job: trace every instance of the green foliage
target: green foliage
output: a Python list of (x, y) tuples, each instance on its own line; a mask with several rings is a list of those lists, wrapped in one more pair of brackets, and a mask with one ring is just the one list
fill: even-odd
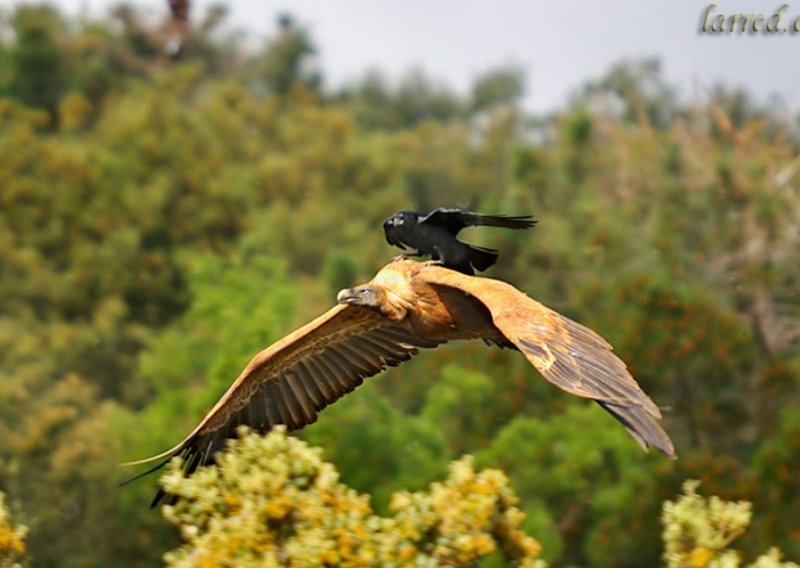
[(196, 416), (204, 413), (228, 387), (234, 376), (257, 351), (282, 336), (296, 321), (297, 291), (289, 280), (282, 262), (266, 256), (254, 257), (203, 255), (186, 259), (189, 265), (188, 284), (194, 299), (190, 307), (179, 319), (162, 331), (159, 341), (151, 349), (142, 354), (136, 388), (141, 390), (136, 399), (155, 399), (139, 418), (150, 427), (135, 430), (126, 436), (141, 455), (157, 452), (175, 443), (176, 422), (169, 424), (164, 421), (180, 417), (179, 430), (190, 431)]
[[(668, 417), (671, 432), (682, 431), (688, 444), (683, 447), (708, 446), (712, 438), (716, 447), (733, 453), (746, 437), (743, 432), (732, 436), (737, 430), (750, 427), (747, 417), (749, 410), (738, 394), (745, 389), (758, 363), (757, 347), (749, 328), (723, 303), (704, 286), (691, 287), (658, 275), (656, 267), (649, 271), (630, 275), (623, 274), (603, 282), (595, 281), (588, 290), (579, 292), (589, 302), (599, 305), (592, 315), (600, 329), (608, 329), (615, 346), (621, 353), (644, 388), (658, 400), (671, 402), (673, 415)], [(616, 306), (612, 313), (603, 308)], [(698, 382), (694, 377), (704, 377)]]
[[(589, 532), (605, 514), (600, 508), (603, 502), (619, 503), (621, 487), (631, 482), (630, 472), (642, 467), (642, 462), (646, 459), (618, 426), (608, 419), (598, 406), (577, 403), (569, 405), (560, 412), (557, 419), (518, 416), (499, 432), (488, 449), (479, 455), (480, 463), (496, 466), (509, 474), (525, 506), (530, 521), (525, 526), (542, 540), (545, 558), (554, 559), (563, 554), (565, 562), (577, 565), (587, 565), (587, 555), (592, 553), (585, 544)], [(553, 518), (559, 518), (560, 531), (556, 531)]]
[(309, 70), (309, 56), (313, 55), (316, 51), (307, 32), (297, 26), (290, 15), (285, 14), (278, 17), (279, 32), (277, 36), (269, 45), (260, 61), (255, 62), (260, 75), (268, 89), (280, 96), (286, 96), (292, 88), (301, 85), (308, 87), (315, 88), (319, 86), (320, 79), (319, 75)]
[(240, 430), (240, 439), (231, 442), (219, 465), (202, 469), (186, 480), (175, 460), (162, 481), (164, 488), (180, 498), (176, 505), (164, 507), (165, 517), (180, 528), (185, 545), (165, 556), (168, 566), (235, 566), (244, 564), (306, 566), (420, 566), (475, 565), (479, 559), (496, 553), (518, 566), (541, 566), (538, 543), (518, 528), (523, 517), (506, 477), (497, 470), (475, 471), (469, 457), (452, 464), (447, 481), (432, 484), (428, 492), (394, 494), (391, 501), (392, 517), (384, 518), (373, 515), (368, 498), (341, 484), (334, 466), (320, 459), (320, 452), (276, 429), (264, 437)]
[(13, 409), (2, 415), (15, 420), (4, 431), (2, 473), (3, 483), (9, 494), (21, 502), (21, 517), (31, 529), (27, 538), (28, 560), (33, 565), (85, 566), (112, 562), (116, 559), (133, 553), (125, 539), (93, 539), (100, 530), (116, 535), (124, 530), (116, 496), (112, 488), (118, 471), (116, 461), (120, 442), (112, 427), (117, 409), (113, 402), (98, 402), (95, 391), (77, 375), (67, 375), (42, 392), (17, 392), (10, 402)]
[[(663, 507), (662, 521), (664, 525), (665, 558), (668, 568), (735, 568), (741, 565), (741, 558), (739, 553), (729, 548), (730, 544), (744, 533), (752, 518), (752, 507), (748, 501), (726, 502), (715, 496), (706, 499), (696, 493), (699, 481), (686, 481), (683, 486), (682, 494), (676, 502), (666, 501)], [(760, 556), (749, 566), (757, 568), (797, 568), (798, 564), (791, 562), (781, 562), (781, 552), (773, 548), (767, 553)]]
[(759, 480), (758, 489), (753, 495), (752, 499), (759, 512), (759, 517), (763, 522), (753, 527), (762, 542), (772, 542), (784, 527), (791, 527), (792, 537), (782, 544), (781, 548), (792, 558), (800, 558), (800, 537), (795, 520), (800, 514), (800, 504), (793, 498), (800, 489), (800, 480), (795, 473), (800, 470), (800, 410), (796, 404), (789, 404), (782, 410), (777, 428), (773, 435), (760, 446), (755, 456), (755, 474)]
[(7, 94), (30, 106), (45, 109), (54, 114), (60, 98), (64, 95), (66, 84), (66, 61), (57, 44), (56, 34), (64, 29), (64, 24), (56, 12), (50, 7), (21, 7), (14, 14), (12, 25), (17, 37), (7, 56), (9, 71)]
[(469, 445), (477, 443), (482, 446), (488, 443), (492, 434), (502, 423), (500, 414), (504, 406), (501, 393), (497, 392), (492, 381), (486, 374), (450, 364), (442, 368), (435, 384), (431, 386), (420, 416), (431, 424), (438, 424), (450, 449), (450, 455), (459, 455), (467, 451)]
[[(408, 72), (395, 87), (378, 72), (370, 72), (358, 83), (344, 88), (337, 98), (346, 103), (358, 121), (366, 127), (372, 129), (399, 129), (430, 122), (449, 122), (464, 116), (466, 103), (459, 100), (456, 95), (419, 70)], [(496, 98), (505, 97), (505, 93)], [(495, 100), (491, 99), (487, 104)]]
[(477, 110), (484, 110), (500, 104), (510, 104), (518, 101), (524, 93), (524, 73), (517, 69), (510, 68), (491, 71), (478, 78), (474, 84), (472, 93), (473, 107)]
[[(379, 512), (385, 511), (394, 492), (403, 489), (418, 490), (443, 473), (449, 454), (444, 436), (434, 423), (416, 416), (400, 413), (378, 394), (371, 383), (359, 388), (357, 395), (348, 397), (325, 411), (324, 418), (303, 432), (303, 437), (311, 443), (325, 448), (327, 457), (336, 464), (345, 483), (360, 491), (368, 491), (373, 495), (374, 505)], [(376, 468), (364, 467), (365, 463), (381, 464)]]
[(667, 127), (679, 113), (676, 90), (672, 86), (665, 84), (661, 75), (661, 63), (655, 58), (621, 62), (612, 67), (607, 74), (598, 80), (588, 82), (574, 98), (574, 104), (598, 107), (615, 118), (637, 124), (643, 118), (652, 123), (661, 127)]

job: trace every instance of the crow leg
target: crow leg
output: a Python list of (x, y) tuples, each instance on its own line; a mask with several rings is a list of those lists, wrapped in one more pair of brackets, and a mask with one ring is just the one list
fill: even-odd
[(415, 253), (406, 253), (400, 254), (394, 257), (393, 260), (401, 260), (410, 258), (415, 257), (420, 257), (424, 256), (423, 254), (418, 251)]

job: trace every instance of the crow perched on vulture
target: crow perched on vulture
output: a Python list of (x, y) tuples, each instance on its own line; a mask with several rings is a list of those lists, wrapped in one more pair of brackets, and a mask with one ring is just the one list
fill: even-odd
[(484, 271), (494, 264), (498, 257), (498, 251), (464, 243), (455, 238), (461, 230), (470, 226), (489, 226), (513, 229), (529, 229), (537, 223), (531, 216), (519, 216), (485, 215), (460, 209), (438, 208), (426, 214), (410, 211), (400, 211), (385, 221), (383, 226), (387, 242), (404, 250), (408, 247), (416, 249), (414, 256), (430, 255), (434, 261), (438, 261), (444, 266), (472, 276), (475, 270)]
[[(315, 421), (320, 411), (360, 385), (365, 379), (408, 360), (424, 348), (432, 348), (452, 340), (482, 339), (492, 344), (519, 350), (545, 379), (570, 394), (593, 400), (616, 418), (645, 450), (650, 444), (668, 456), (675, 457), (673, 442), (655, 419), (661, 416), (658, 408), (636, 382), (608, 343), (593, 331), (545, 307), (508, 283), (488, 278), (468, 276), (437, 265), (400, 258), (383, 267), (367, 284), (339, 291), (336, 306), (257, 354), (191, 433), (175, 447), (156, 456), (128, 464), (132, 465), (164, 460), (137, 478), (163, 466), (175, 455), (182, 455), (187, 476), (200, 466), (214, 462), (215, 454), (224, 449), (226, 439), (235, 435), (236, 427), (243, 423), (262, 433), (281, 423), (290, 431), (299, 429)], [(166, 495), (160, 489), (151, 506), (156, 506)]]

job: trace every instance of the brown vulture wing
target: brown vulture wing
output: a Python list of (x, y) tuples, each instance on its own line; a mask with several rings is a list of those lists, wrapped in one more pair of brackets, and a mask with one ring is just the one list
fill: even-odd
[[(176, 455), (183, 456), (185, 472), (190, 475), (198, 466), (212, 463), (215, 453), (223, 449), (225, 440), (234, 435), (237, 426), (244, 424), (262, 433), (281, 423), (290, 431), (299, 429), (317, 420), (318, 412), (361, 384), (364, 379), (410, 359), (421, 348), (435, 347), (439, 342), (413, 336), (404, 328), (384, 318), (373, 310), (353, 305), (337, 305), (324, 314), (255, 355), (231, 386), (183, 442), (162, 454), (127, 464), (134, 465), (162, 459), (160, 464), (140, 476), (157, 469)], [(158, 504), (164, 494), (160, 491), (152, 505)]]
[(668, 435), (654, 419), (661, 417), (659, 409), (633, 378), (622, 361), (612, 351), (611, 345), (595, 332), (563, 316), (532, 299), (509, 284), (494, 279), (470, 276), (437, 266), (427, 265), (420, 269), (416, 277), (433, 286), (455, 288), (474, 297), (484, 304), (491, 314), (494, 326), (509, 340), (548, 381), (571, 394), (595, 400), (621, 423), (644, 449), (652, 445), (670, 457), (676, 456), (674, 446)]

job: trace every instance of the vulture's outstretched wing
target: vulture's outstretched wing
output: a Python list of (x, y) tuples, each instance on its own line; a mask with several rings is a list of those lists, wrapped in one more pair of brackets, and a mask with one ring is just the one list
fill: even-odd
[(571, 394), (595, 400), (618, 420), (644, 449), (651, 445), (671, 457), (675, 457), (674, 445), (667, 434), (654, 419), (662, 417), (659, 409), (633, 378), (622, 360), (613, 354), (611, 345), (595, 332), (563, 316), (534, 300), (507, 283), (492, 279), (467, 276), (444, 268), (428, 265), (420, 270), (417, 277), (434, 286), (443, 286), (460, 290), (474, 297), (484, 304), (491, 314), (495, 327), (520, 350), (545, 379)]
[[(183, 456), (186, 475), (191, 474), (198, 466), (213, 463), (215, 453), (223, 449), (226, 439), (234, 435), (237, 426), (245, 424), (262, 433), (279, 424), (284, 424), (290, 432), (316, 421), (318, 412), (361, 384), (364, 379), (410, 359), (421, 348), (435, 347), (439, 342), (412, 336), (405, 329), (390, 322), (371, 309), (350, 305), (337, 305), (324, 314), (260, 352), (251, 360), (236, 380), (184, 441), (162, 454), (127, 464), (132, 465), (164, 460), (141, 476), (161, 467), (175, 455)], [(165, 494), (160, 490), (151, 505), (156, 506)]]
[(419, 223), (426, 223), (444, 228), (454, 235), (464, 228), (470, 226), (488, 226), (515, 229), (529, 229), (537, 223), (530, 215), (518, 216), (494, 215), (487, 215), (465, 210), (450, 208), (437, 208), (419, 219)]

